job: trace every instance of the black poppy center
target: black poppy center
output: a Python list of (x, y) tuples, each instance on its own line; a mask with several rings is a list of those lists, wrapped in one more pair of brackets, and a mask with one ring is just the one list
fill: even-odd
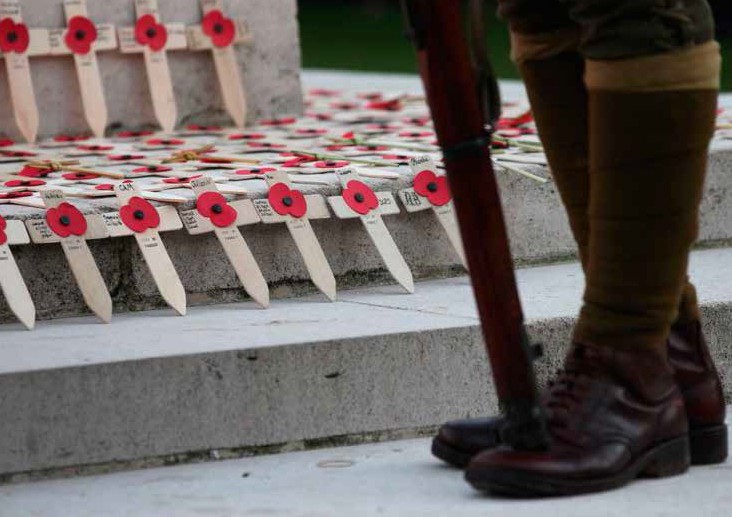
[(157, 30), (153, 27), (151, 27), (146, 30), (146, 36), (151, 39), (155, 37), (157, 33)]
[(154, 172), (158, 171), (158, 167), (156, 166), (152, 166), (148, 167), (148, 169), (149, 172)]
[(86, 37), (86, 33), (84, 30), (80, 29), (75, 32), (75, 39), (79, 41), (83, 41)]
[(224, 30), (223, 24), (219, 23), (216, 23), (213, 27), (213, 31), (217, 34), (221, 34)]
[(363, 194), (361, 193), (356, 193), (354, 197), (355, 200), (359, 203), (365, 202), (364, 201), (365, 199)]
[(435, 182), (431, 182), (427, 184), (427, 189), (428, 191), (433, 193), (438, 191), (438, 186)]
[(143, 211), (138, 209), (133, 212), (133, 217), (138, 220), (143, 220), (145, 217), (145, 215)]
[(7, 41), (11, 43), (13, 43), (17, 41), (18, 40), (18, 36), (16, 32), (14, 31), (12, 31), (7, 34)]
[(128, 160), (132, 159), (132, 155), (121, 155), (120, 158), (122, 160)]
[(326, 160), (325, 165), (331, 167), (336, 165), (336, 162), (331, 161), (327, 161)]
[(293, 200), (291, 197), (287, 196), (285, 197), (284, 197), (282, 201), (283, 205), (287, 207), (291, 207), (293, 204)]
[(71, 223), (70, 219), (68, 216), (64, 215), (59, 218), (59, 220), (60, 224), (64, 226), (69, 226)]
[(223, 212), (223, 208), (219, 203), (212, 205), (211, 209), (212, 213), (216, 214), (220, 214)]

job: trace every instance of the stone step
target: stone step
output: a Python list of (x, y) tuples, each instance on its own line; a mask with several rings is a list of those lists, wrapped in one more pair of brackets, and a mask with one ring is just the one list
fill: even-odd
[(407, 440), (240, 459), (193, 465), (183, 465), (73, 479), (64, 479), (0, 487), (3, 515), (66, 516), (71, 511), (78, 516), (157, 516), (164, 513), (185, 516), (272, 515), (294, 517), (370, 517), (376, 515), (387, 517), (438, 517), (453, 515), (482, 517), (486, 515), (587, 517), (597, 515), (605, 517), (660, 517), (725, 515), (729, 510), (729, 487), (732, 480), (732, 462), (711, 467), (693, 467), (686, 475), (656, 480), (635, 481), (623, 489), (588, 496), (522, 501), (480, 495), (464, 481), (460, 470), (444, 467), (429, 454), (429, 439)]
[[(268, 310), (257, 309), (252, 302), (194, 308), (186, 318), (173, 317), (171, 310), (120, 315), (110, 327), (88, 317), (42, 322), (34, 332), (21, 330), (19, 325), (0, 326), (0, 472), (9, 480), (16, 473), (94, 465), (127, 467), (208, 457), (212, 449), (238, 454), (389, 437), (396, 433), (413, 434), (451, 418), (482, 414), (495, 410), (495, 399), (467, 277), (419, 282), (415, 295), (405, 295), (395, 286), (344, 291), (336, 303), (327, 303), (320, 297), (279, 300)], [(580, 301), (583, 277), (576, 262), (518, 270), (518, 280), (532, 337), (546, 346), (546, 358), (537, 365), (542, 380), (559, 365)], [(732, 375), (732, 248), (699, 251), (692, 254), (691, 275), (698, 287), (710, 343), (724, 375)]]

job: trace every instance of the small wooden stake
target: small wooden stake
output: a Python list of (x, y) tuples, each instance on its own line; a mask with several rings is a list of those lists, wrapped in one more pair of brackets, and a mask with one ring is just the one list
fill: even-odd
[(28, 244), (30, 242), (28, 234), (22, 221), (4, 219), (0, 215), (0, 264), (0, 289), (3, 293), (10, 309), (28, 330), (32, 330), (35, 324), (36, 310), (27, 287), (24, 281), (12, 254), (10, 247), (12, 245)]

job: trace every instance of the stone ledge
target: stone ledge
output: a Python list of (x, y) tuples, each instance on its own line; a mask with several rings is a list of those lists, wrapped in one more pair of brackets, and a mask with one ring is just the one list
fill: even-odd
[[(253, 303), (196, 308), (185, 318), (174, 318), (168, 310), (120, 316), (114, 327), (104, 326), (87, 317), (41, 323), (34, 333), (5, 326), (0, 332), (0, 414), (13, 416), (1, 420), (0, 474), (98, 464), (126, 464), (148, 458), (221, 449), (246, 450), (338, 436), (360, 437), (374, 433), (425, 428), (454, 417), (484, 414), (496, 408), (469, 284), (465, 277), (420, 283), (415, 295), (401, 295), (395, 286), (348, 291), (334, 305), (313, 297), (280, 301), (267, 311), (257, 310)], [(537, 366), (540, 379), (545, 379), (560, 363), (579, 304), (583, 280), (577, 263), (518, 270), (518, 279), (532, 337), (546, 346), (546, 359)], [(690, 272), (699, 289), (705, 317), (705, 329), (723, 375), (727, 380), (732, 372), (732, 280), (728, 273), (732, 258), (732, 249), (694, 252)]]

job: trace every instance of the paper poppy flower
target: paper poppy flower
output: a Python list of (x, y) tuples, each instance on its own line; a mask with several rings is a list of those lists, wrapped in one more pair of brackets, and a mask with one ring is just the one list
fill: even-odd
[(267, 136), (263, 133), (236, 133), (228, 136), (228, 140), (254, 140), (263, 139)]
[(128, 161), (144, 159), (145, 157), (144, 155), (122, 154), (118, 155), (108, 155), (106, 159), (113, 161)]
[(364, 146), (359, 146), (355, 148), (359, 151), (370, 152), (377, 152), (386, 151), (390, 149), (390, 147), (389, 146), (379, 145), (362, 145)]
[(172, 167), (160, 166), (153, 165), (151, 166), (145, 166), (136, 168), (132, 170), (132, 173), (140, 174), (151, 173), (155, 174), (156, 173), (168, 172), (172, 170)]
[(74, 54), (85, 55), (90, 52), (93, 44), (97, 39), (97, 30), (95, 25), (90, 19), (83, 16), (74, 16), (69, 20), (65, 38), (65, 42), (67, 46)]
[(210, 38), (214, 46), (221, 48), (231, 45), (236, 35), (236, 28), (234, 22), (229, 18), (225, 17), (221, 11), (216, 9), (210, 11), (203, 17), (202, 24), (203, 33)]
[(430, 170), (423, 170), (416, 175), (414, 179), (414, 189), (417, 194), (427, 199), (433, 206), (442, 206), (448, 203), (452, 198), (448, 181), (446, 176), (439, 176)]
[(379, 206), (378, 198), (370, 187), (361, 181), (356, 180), (352, 180), (347, 183), (346, 188), (342, 191), (342, 196), (347, 205), (354, 211), (361, 215), (365, 215)]
[(15, 143), (13, 140), (9, 139), (4, 139), (0, 138), (0, 147), (6, 147), (14, 145)]
[(425, 126), (430, 124), (431, 120), (432, 119), (428, 116), (423, 116), (425, 117), (411, 117), (404, 119), (404, 122), (408, 124), (419, 126)]
[(149, 146), (178, 146), (183, 145), (186, 141), (179, 139), (165, 139), (155, 138), (153, 139), (149, 139), (144, 143)]
[[(96, 190), (103, 191), (113, 191), (115, 185), (110, 183), (106, 183), (102, 184), (99, 184), (94, 186), (95, 191)], [(132, 180), (123, 180), (122, 183), (124, 184), (128, 184), (132, 182)]]
[(296, 122), (296, 118), (292, 117), (282, 117), (278, 118), (260, 120), (259, 123), (260, 125), (269, 126), (278, 126), (294, 124)]
[(203, 176), (199, 174), (200, 175), (195, 175), (184, 177), (172, 177), (163, 179), (163, 183), (170, 184), (189, 184), (192, 180), (197, 179)]
[(90, 139), (88, 135), (58, 135), (53, 138), (54, 142), (63, 143), (71, 143)]
[(249, 175), (263, 175), (267, 173), (276, 171), (275, 167), (264, 167), (260, 168), (255, 168), (235, 170), (235, 174), (244, 176)]
[(366, 106), (367, 109), (385, 111), (397, 111), (401, 110), (403, 106), (401, 99), (394, 99), (390, 100), (377, 100), (369, 102)]
[(224, 129), (221, 126), (209, 125), (190, 124), (186, 126), (186, 130), (193, 131), (205, 132), (210, 131), (220, 131)]
[(146, 200), (138, 196), (134, 196), (129, 199), (128, 203), (120, 208), (119, 215), (123, 223), (130, 229), (137, 233), (142, 233), (149, 229), (154, 229), (158, 227), (160, 223), (160, 217), (155, 207)]
[(7, 236), (5, 232), (6, 227), (7, 229), (7, 224), (4, 218), (0, 215), (0, 245), (2, 245), (6, 244), (7, 240)]
[(21, 54), (25, 52), (29, 48), (30, 40), (29, 32), (26, 25), (22, 23), (16, 23), (10, 18), (5, 18), (0, 21), (0, 50), (4, 53), (9, 53), (13, 52)]
[(116, 137), (121, 138), (137, 138), (154, 134), (154, 132), (149, 130), (138, 131), (134, 131), (124, 130), (126, 131), (121, 131), (115, 134)]
[(315, 112), (309, 111), (311, 112), (306, 112), (305, 116), (311, 118), (313, 118), (319, 121), (328, 121), (332, 119), (333, 118), (332, 114), (328, 113), (320, 112)]
[(233, 160), (229, 158), (215, 157), (203, 157), (198, 160), (202, 163), (215, 164), (228, 164), (233, 163)]
[(268, 195), (268, 200), (274, 211), (281, 215), (290, 215), (296, 218), (301, 218), (307, 213), (307, 203), (303, 194), (298, 190), (292, 189), (284, 183), (276, 183), (270, 187)]
[(42, 186), (46, 184), (46, 182), (42, 180), (34, 179), (30, 180), (14, 179), (6, 181), (3, 185), (8, 188), (23, 187), (31, 187)]
[(0, 156), (14, 158), (30, 157), (37, 156), (35, 153), (27, 151), (0, 150)]
[(246, 143), (247, 146), (252, 148), (267, 149), (282, 149), (288, 147), (283, 144), (272, 143), (268, 142), (261, 142), (251, 141)]
[(434, 133), (430, 131), (404, 131), (397, 134), (401, 137), (410, 138), (423, 138), (430, 137), (434, 136)]
[(236, 210), (228, 204), (224, 196), (217, 192), (209, 191), (201, 194), (196, 201), (196, 207), (199, 213), (204, 217), (208, 218), (215, 226), (223, 228), (228, 227), (235, 222), (238, 214)]
[(328, 133), (328, 130), (323, 128), (299, 128), (295, 130), (296, 135), (307, 136), (318, 136), (323, 135)]
[(141, 45), (149, 47), (152, 51), (156, 52), (164, 49), (167, 42), (167, 28), (162, 24), (158, 23), (155, 17), (151, 14), (147, 14), (139, 17), (135, 25), (135, 40)]
[(308, 91), (308, 95), (318, 97), (333, 97), (339, 95), (339, 91), (330, 89), (321, 88), (319, 89), (312, 89)]
[(324, 148), (328, 151), (341, 151), (347, 147), (349, 147), (348, 145), (340, 144), (335, 144), (333, 145), (329, 145)]
[(100, 175), (92, 173), (76, 172), (66, 173), (62, 174), (62, 178), (69, 180), (76, 181), (80, 181), (87, 180), (96, 179), (100, 177)]
[(313, 164), (314, 167), (322, 169), (328, 169), (339, 168), (348, 166), (350, 162), (342, 160), (330, 160), (326, 161), (318, 161)]
[(316, 162), (317, 158), (313, 156), (305, 155), (297, 155), (293, 158), (285, 161), (282, 165), (284, 167), (299, 167), (306, 163)]
[(113, 150), (115, 146), (94, 144), (95, 145), (81, 145), (77, 146), (77, 150), (84, 151), (94, 152), (107, 151)]
[(49, 208), (46, 212), (46, 221), (51, 230), (57, 235), (61, 237), (67, 237), (71, 235), (80, 236), (84, 235), (87, 229), (87, 221), (81, 212), (74, 206), (67, 202), (63, 202), (56, 208)]
[(43, 167), (44, 168), (25, 165), (18, 174), (20, 176), (34, 178), (45, 177), (49, 175), (52, 169)]
[(339, 102), (335, 102), (330, 104), (331, 109), (343, 110), (346, 111), (356, 109), (358, 106), (358, 104), (353, 102), (348, 102), (343, 101)]
[(33, 193), (29, 191), (12, 191), (10, 192), (0, 192), (0, 200), (14, 199), (17, 198), (28, 197), (33, 195)]
[(527, 124), (533, 122), (534, 118), (530, 110), (515, 117), (507, 118), (509, 117), (500, 118), (497, 124), (497, 129), (502, 129), (513, 128)]

